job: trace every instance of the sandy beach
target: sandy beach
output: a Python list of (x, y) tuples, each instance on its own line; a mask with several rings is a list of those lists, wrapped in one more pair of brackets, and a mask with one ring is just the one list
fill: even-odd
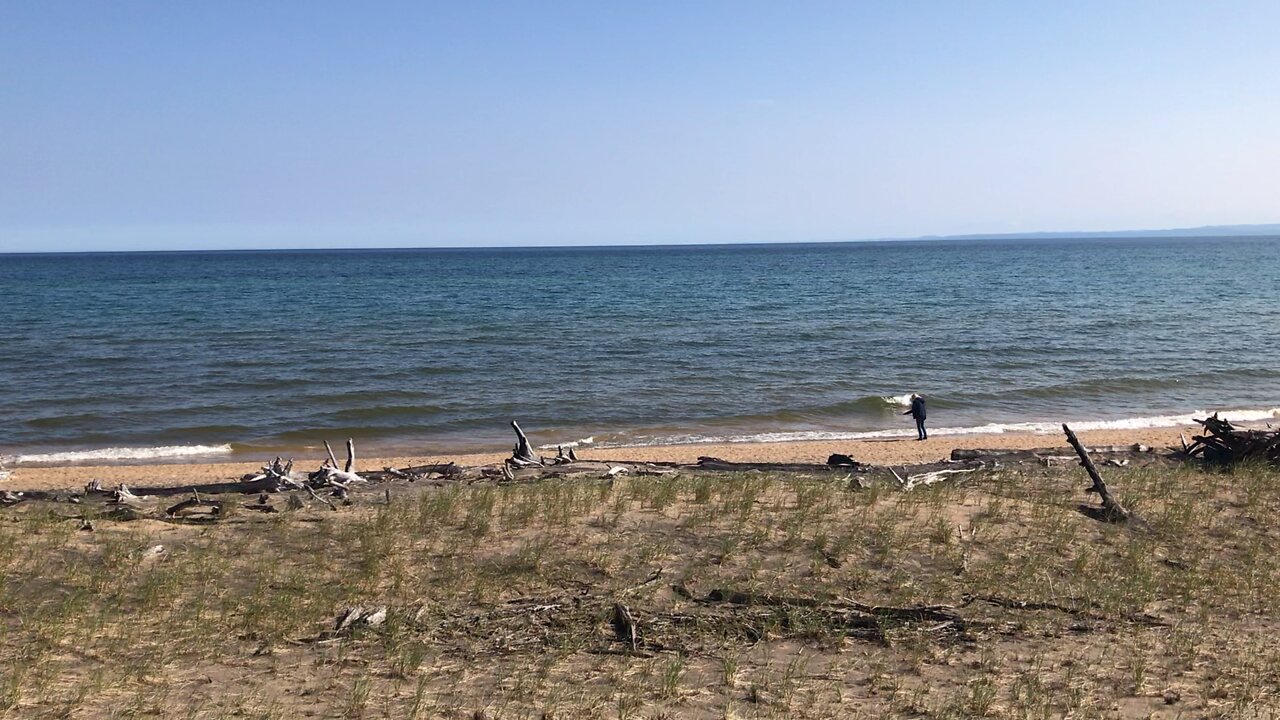
[[(583, 459), (648, 461), (653, 462), (694, 462), (702, 455), (738, 462), (824, 462), (831, 453), (845, 453), (862, 462), (877, 465), (929, 462), (948, 458), (953, 448), (998, 448), (1021, 449), (1067, 446), (1062, 435), (1019, 433), (971, 435), (952, 435), (922, 440), (857, 440), (681, 445), (602, 449), (579, 448), (576, 453)], [(245, 462), (126, 465), (78, 465), (11, 468), (12, 475), (0, 483), (0, 490), (45, 490), (78, 488), (95, 479), (109, 486), (123, 483), (136, 486), (186, 484), (232, 480), (257, 470), (265, 459)], [(1159, 448), (1179, 446), (1179, 432), (1191, 436), (1199, 427), (1083, 431), (1079, 435), (1087, 445), (1143, 444)], [(500, 462), (505, 453), (359, 458), (358, 468), (404, 467), (431, 462), (453, 462), (469, 466)], [(309, 469), (320, 464), (322, 456), (297, 458), (298, 467)]]

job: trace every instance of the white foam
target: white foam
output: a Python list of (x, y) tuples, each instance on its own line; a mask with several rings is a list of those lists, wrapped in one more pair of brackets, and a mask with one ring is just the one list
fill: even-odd
[(547, 450), (552, 449), (556, 449), (560, 447), (569, 448), (573, 448), (594, 444), (595, 440), (594, 436), (591, 436), (574, 441), (542, 445), (537, 448)]
[(880, 399), (887, 404), (896, 406), (907, 407), (911, 405), (912, 393), (907, 393), (907, 394), (892, 396), (881, 396)]
[[(722, 444), (889, 439), (915, 437), (915, 428), (864, 431), (816, 431), (772, 432), (740, 435), (702, 436), (692, 435), (656, 438), (641, 442), (603, 445), (598, 447), (630, 447), (676, 444)], [(1195, 425), (1195, 419), (1207, 417), (1213, 411), (1196, 411), (1186, 414), (1137, 417), (1106, 420), (1067, 421), (1074, 431), (1139, 429)], [(1046, 435), (1060, 433), (1062, 423), (1058, 421), (1047, 422), (993, 423), (975, 426), (929, 428), (930, 436), (976, 435), (995, 435), (1009, 433), (1024, 433)], [(1239, 409), (1218, 411), (1219, 417), (1235, 423), (1259, 422), (1280, 418), (1280, 408), (1266, 409)]]
[(173, 457), (200, 456), (228, 454), (233, 451), (229, 444), (215, 446), (195, 445), (145, 447), (118, 447), (39, 454), (16, 455), (13, 459), (13, 463), (63, 463), (97, 461), (146, 460)]

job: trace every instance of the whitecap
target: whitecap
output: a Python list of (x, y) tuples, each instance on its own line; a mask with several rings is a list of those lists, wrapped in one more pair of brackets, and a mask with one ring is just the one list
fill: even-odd
[(47, 463), (67, 463), (96, 461), (147, 460), (174, 457), (221, 455), (232, 452), (232, 447), (228, 444), (214, 446), (202, 445), (190, 445), (143, 447), (117, 447), (36, 454), (18, 454), (13, 457), (14, 464)]
[(905, 393), (907, 394), (888, 396), (880, 396), (880, 400), (886, 404), (893, 406), (908, 407), (911, 405), (912, 393)]

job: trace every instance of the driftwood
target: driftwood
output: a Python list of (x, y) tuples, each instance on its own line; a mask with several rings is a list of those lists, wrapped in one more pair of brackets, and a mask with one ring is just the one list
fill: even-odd
[[(258, 483), (263, 483), (265, 489), (274, 485), (274, 490), (287, 489), (295, 489), (301, 486), (301, 482), (291, 477), (294, 461), (292, 457), (287, 463), (283, 462), (281, 457), (277, 456), (273, 461), (263, 466), (258, 474), (242, 477), (242, 482), (251, 485)], [(248, 492), (257, 492), (256, 488)]]
[[(281, 488), (276, 478), (253, 475), (251, 479), (241, 481), (158, 487), (136, 487), (129, 492), (136, 497), (167, 497), (191, 494), (197, 492), (204, 494), (251, 494), (269, 492), (278, 492)], [(91, 495), (98, 491), (88, 488), (86, 494)]]
[(199, 492), (193, 492), (193, 497), (178, 503), (166, 509), (165, 514), (171, 517), (176, 517), (193, 508), (209, 508), (209, 514), (213, 516), (221, 515), (222, 509), (222, 502), (200, 497)]
[(1073, 431), (1064, 423), (1062, 427), (1068, 442), (1076, 451), (1082, 465), (1092, 481), (1092, 485), (1087, 491), (1099, 494), (1102, 504), (1100, 509), (1085, 505), (1081, 505), (1081, 510), (1093, 517), (1110, 522), (1127, 522), (1134, 518), (1132, 513), (1113, 497), (1090, 457), (1087, 450), (1080, 442)]
[(549, 461), (552, 464), (565, 464), (578, 462), (579, 460), (572, 447), (568, 448), (567, 452), (563, 445), (557, 447), (557, 455)]
[(919, 621), (963, 623), (963, 618), (955, 613), (956, 607), (951, 605), (935, 605), (898, 607), (873, 605), (846, 598), (828, 601), (805, 597), (788, 597), (720, 589), (713, 589), (704, 597), (698, 598), (682, 585), (677, 585), (672, 588), (676, 594), (702, 604), (727, 604), (743, 606), (760, 606), (814, 608), (836, 612), (853, 612), (868, 616), (908, 621)]
[(376, 627), (385, 623), (389, 609), (385, 606), (370, 607), (352, 606), (343, 609), (336, 618), (333, 631), (334, 635), (353, 631), (361, 627)]
[(948, 480), (957, 475), (971, 473), (983, 468), (983, 463), (976, 466), (962, 469), (945, 469), (912, 475), (908, 475), (904, 478), (891, 468), (890, 469), (897, 481), (901, 490), (905, 492), (921, 486), (927, 486)]
[[(1055, 458), (1064, 457), (1062, 447), (1051, 448), (1016, 449), (1000, 448), (959, 448), (951, 450), (950, 459), (955, 462), (964, 461), (1017, 461), (1042, 462), (1047, 458)], [(1154, 449), (1150, 446), (1139, 444), (1111, 445), (1087, 447), (1088, 452), (1095, 454), (1121, 454), (1125, 455), (1154, 453)]]
[(347, 444), (347, 460), (343, 470), (338, 469), (337, 462), (327, 441), (323, 442), (328, 454), (328, 459), (318, 471), (309, 474), (308, 478), (312, 486), (324, 487), (331, 486), (345, 489), (354, 483), (364, 483), (369, 482), (355, 471), (355, 458), (354, 443), (352, 439), (348, 437)]
[(777, 472), (806, 472), (825, 473), (845, 471), (854, 466), (811, 463), (743, 463), (727, 461), (713, 457), (703, 456), (698, 458), (695, 468), (703, 470), (741, 472), (746, 471)]
[(640, 637), (637, 618), (625, 604), (615, 603), (610, 621), (616, 638), (620, 641), (629, 643), (631, 651), (636, 651), (640, 642)]
[(1216, 413), (1208, 418), (1195, 420), (1206, 430), (1206, 435), (1194, 435), (1189, 446), (1183, 438), (1183, 453), (1189, 457), (1198, 457), (1207, 462), (1228, 465), (1251, 461), (1280, 464), (1280, 430), (1251, 430), (1237, 429)]
[(528, 439), (515, 420), (512, 420), (510, 424), (517, 436), (517, 444), (514, 446), (510, 460), (514, 464), (519, 467), (536, 466), (540, 466), (544, 465), (542, 459), (534, 453)]

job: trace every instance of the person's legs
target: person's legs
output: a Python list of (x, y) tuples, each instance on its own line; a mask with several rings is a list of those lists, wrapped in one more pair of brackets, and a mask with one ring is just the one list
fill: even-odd
[(920, 418), (916, 418), (916, 422), (918, 434), (918, 440), (923, 440), (927, 439), (927, 433), (925, 429), (925, 423), (924, 419)]

